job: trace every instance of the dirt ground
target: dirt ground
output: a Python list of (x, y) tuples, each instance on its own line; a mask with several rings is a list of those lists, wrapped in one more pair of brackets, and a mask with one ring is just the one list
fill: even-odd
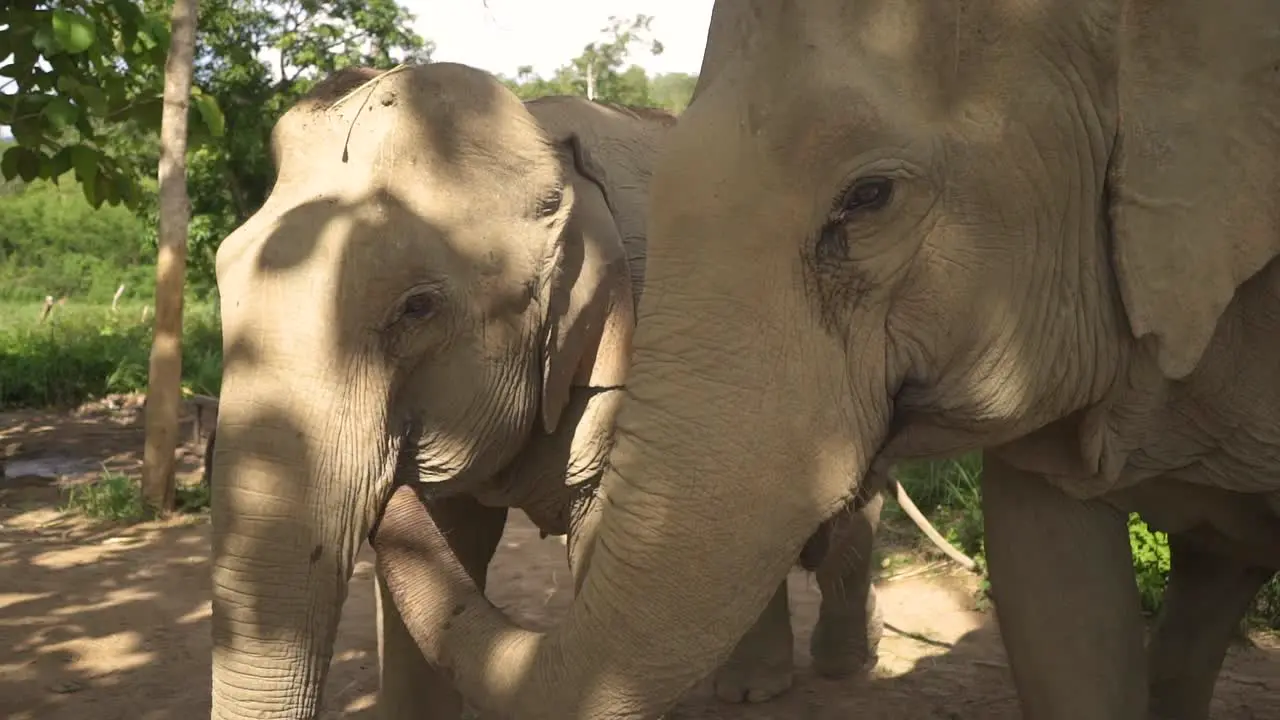
[[(7, 477), (0, 480), (0, 717), (12, 720), (185, 720), (207, 716), (209, 677), (209, 522), (203, 515), (126, 527), (95, 525), (57, 510), (66, 487), (95, 478), (103, 468), (135, 473), (139, 465), (142, 432), (136, 397), (97, 403), (74, 413), (13, 413), (0, 415), (0, 450), (10, 452)], [(813, 579), (797, 571), (790, 578), (798, 671), (794, 689), (782, 698), (757, 706), (726, 705), (716, 700), (704, 682), (669, 716), (674, 719), (820, 720), (842, 718), (1013, 720), (1019, 711), (992, 615), (975, 611), (973, 578), (929, 566), (893, 565), (879, 585), (888, 628), (871, 678), (838, 682), (821, 680), (808, 671), (808, 634), (816, 618), (818, 595)], [(542, 539), (523, 515), (514, 514), (489, 575), (492, 600), (525, 625), (543, 629), (555, 623), (571, 602), (571, 586), (562, 544), (553, 538)], [(371, 552), (366, 546), (345, 608), (327, 688), (325, 718), (373, 719), (377, 678)], [(1280, 718), (1280, 645), (1265, 637), (1232, 649), (1218, 686), (1213, 718), (1223, 720)], [(200, 468), (199, 448), (189, 448), (183, 458), (184, 480), (191, 481)]]

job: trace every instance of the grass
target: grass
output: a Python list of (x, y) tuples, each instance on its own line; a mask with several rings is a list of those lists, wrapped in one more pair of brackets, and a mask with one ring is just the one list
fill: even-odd
[[(0, 303), (0, 411), (28, 407), (71, 407), (106, 394), (146, 392), (152, 335), (151, 315), (144, 319), (142, 304), (122, 304), (114, 313), (109, 306), (71, 302), (55, 309), (44, 323), (39, 322), (41, 303)], [(221, 377), (221, 330), (214, 304), (187, 301), (184, 309), (183, 392), (218, 395)], [(148, 518), (137, 479), (105, 470), (97, 481), (71, 489), (65, 507), (90, 518), (131, 524)], [(208, 488), (200, 485), (177, 488), (177, 507), (180, 512), (194, 512), (208, 506)]]
[[(975, 560), (984, 575), (983, 588), (987, 587), (985, 572), (986, 567), (980, 485), (982, 462), (979, 452), (955, 460), (901, 463), (895, 471), (900, 482), (921, 510), (950, 542)], [(1128, 530), (1136, 580), (1143, 612), (1151, 616), (1159, 611), (1170, 568), (1170, 554), (1167, 535), (1150, 529), (1135, 512), (1128, 517)], [(1246, 627), (1280, 631), (1280, 576), (1267, 584), (1259, 593), (1245, 621)], [(886, 520), (897, 523), (910, 523), (895, 503), (885, 508)]]
[[(143, 501), (139, 479), (105, 470), (97, 481), (71, 488), (63, 508), (97, 520), (121, 523), (135, 523), (148, 519), (149, 512)], [(209, 508), (209, 488), (203, 484), (190, 485), (179, 485), (176, 490), (176, 508), (179, 513), (197, 513)]]
[[(47, 321), (39, 324), (40, 303), (0, 303), (0, 410), (28, 407), (68, 407), (109, 393), (145, 391), (151, 345), (151, 319), (143, 320), (141, 304), (123, 305), (115, 313), (106, 305), (78, 304), (73, 300), (54, 310)], [(187, 392), (216, 395), (221, 383), (221, 345), (220, 328), (214, 304), (188, 301), (184, 317), (183, 384)]]

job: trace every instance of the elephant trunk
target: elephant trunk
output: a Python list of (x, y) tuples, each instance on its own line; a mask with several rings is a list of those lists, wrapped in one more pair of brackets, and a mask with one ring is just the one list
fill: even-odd
[[(473, 588), (410, 491), (392, 498), (374, 539), (381, 570), (411, 632), (429, 660), (450, 668), (463, 694), (492, 713), (523, 720), (581, 718), (657, 718), (724, 660), (762, 611), (813, 531), (848, 500), (868, 462), (866, 449), (850, 442), (843, 422), (818, 408), (804, 415), (782, 405), (799, 401), (778, 378), (754, 377), (739, 364), (687, 351), (674, 363), (670, 354), (638, 350), (629, 398), (618, 424), (616, 447), (599, 489), (600, 514), (585, 576), (566, 621), (545, 636), (516, 629)], [(729, 409), (743, 397), (751, 397), (754, 425)], [(806, 417), (812, 419), (781, 431), (768, 417)], [(434, 608), (451, 607), (448, 618)]]
[[(255, 381), (253, 388), (242, 388), (234, 381), (224, 385), (212, 486), (213, 542), (213, 625), (212, 718), (282, 718), (309, 720), (319, 716), (322, 690), (332, 654), (338, 621), (357, 553), (377, 508), (370, 508), (370, 483), (390, 480), (386, 450), (371, 435), (355, 438), (350, 433), (378, 432), (379, 428), (362, 428), (360, 423), (326, 421), (347, 415), (325, 404), (300, 412), (279, 412), (306, 395), (297, 387), (283, 395)], [(298, 424), (308, 418), (321, 424), (319, 430)]]
[[(783, 212), (763, 212), (756, 196), (729, 193), (734, 177), (747, 177), (781, 196), (796, 188), (772, 183), (768, 163), (743, 163), (742, 142), (760, 149), (762, 141), (737, 120), (714, 134), (690, 131), (725, 98), (706, 95), (669, 134), (652, 179), (646, 287), (639, 307), (626, 397), (615, 429), (615, 444), (597, 493), (601, 508), (585, 576), (565, 621), (544, 636), (517, 629), (479, 594), (446, 551), (425, 513), (409, 494), (393, 499), (374, 539), (379, 564), (410, 630), (430, 660), (450, 669), (463, 695), (495, 714), (527, 720), (658, 717), (724, 660), (759, 616), (814, 531), (851, 500), (886, 436), (890, 411), (884, 347), (875, 337), (842, 333), (803, 281), (814, 276), (801, 256), (774, 249), (794, 236)], [(449, 618), (430, 613), (430, 592), (451, 599)], [(798, 282), (778, 283), (780, 269)]]

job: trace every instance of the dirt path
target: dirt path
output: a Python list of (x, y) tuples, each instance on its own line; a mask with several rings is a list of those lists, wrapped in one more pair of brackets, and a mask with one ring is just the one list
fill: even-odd
[[(21, 441), (18, 469), (61, 465), (62, 480), (35, 477), (0, 479), (0, 717), (12, 720), (186, 720), (207, 716), (209, 659), (209, 523), (202, 516), (111, 530), (57, 512), (59, 488), (91, 478), (98, 459), (124, 472), (136, 468), (139, 428), (128, 412), (109, 409), (76, 417), (31, 414), (0, 416), (0, 445)], [(790, 577), (799, 670), (795, 688), (783, 698), (757, 706), (729, 706), (716, 701), (705, 685), (696, 689), (670, 717), (677, 719), (821, 720), (853, 717), (897, 719), (1015, 720), (1019, 713), (992, 616), (973, 611), (973, 580), (952, 574), (939, 575), (895, 568), (901, 579), (881, 582), (881, 601), (889, 627), (873, 679), (836, 683), (815, 678), (808, 670), (808, 633), (816, 618), (818, 593), (811, 579), (798, 571)], [(522, 515), (514, 514), (490, 573), (491, 598), (520, 622), (539, 629), (553, 625), (572, 600), (563, 546), (554, 539), (542, 539)], [(327, 689), (325, 718), (373, 719), (376, 667), (371, 551), (364, 549), (343, 617)], [(1264, 646), (1233, 648), (1218, 688), (1213, 717), (1225, 720), (1280, 718), (1280, 650), (1265, 641)], [(199, 467), (194, 452), (183, 465), (188, 473)]]

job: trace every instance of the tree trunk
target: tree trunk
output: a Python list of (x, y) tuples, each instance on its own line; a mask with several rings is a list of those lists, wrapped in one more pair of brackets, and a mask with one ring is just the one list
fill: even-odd
[(152, 348), (150, 356), (145, 428), (146, 433), (142, 487), (145, 502), (154, 511), (167, 512), (173, 509), (175, 497), (175, 451), (177, 446), (180, 399), (182, 319), (190, 203), (186, 185), (186, 153), (198, 0), (175, 0), (171, 17), (171, 42), (166, 62), (158, 178), (159, 184), (159, 241)]

